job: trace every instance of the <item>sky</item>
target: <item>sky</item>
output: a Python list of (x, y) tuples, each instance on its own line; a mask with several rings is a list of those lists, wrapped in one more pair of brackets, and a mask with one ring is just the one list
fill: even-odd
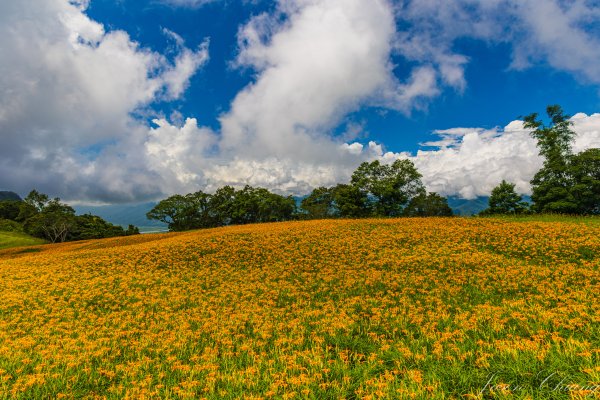
[(0, 188), (26, 195), (32, 188), (67, 201), (85, 203), (125, 203), (155, 200), (176, 193), (211, 192), (224, 185), (265, 187), (280, 194), (305, 195), (316, 187), (346, 182), (360, 162), (377, 160), (388, 163), (400, 158), (412, 159), (429, 191), (466, 198), (488, 195), (503, 178), (514, 183), (521, 194), (530, 194), (530, 180), (542, 164), (535, 143), (520, 120), (534, 111), (542, 116), (547, 105), (559, 103), (572, 118), (576, 151), (600, 146), (600, 1), (592, 0), (224, 0), (3, 0), (0, 6)]

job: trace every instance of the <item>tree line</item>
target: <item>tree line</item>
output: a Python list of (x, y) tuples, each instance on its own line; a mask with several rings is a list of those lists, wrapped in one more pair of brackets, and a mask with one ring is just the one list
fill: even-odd
[(549, 213), (580, 215), (600, 215), (600, 148), (593, 148), (574, 154), (572, 148), (572, 143), (576, 134), (571, 128), (572, 122), (559, 105), (547, 106), (546, 112), (551, 122), (547, 125), (540, 120), (537, 113), (530, 114), (524, 118), (526, 128), (533, 129), (531, 134), (536, 140), (540, 155), (544, 160), (543, 165), (530, 182), (532, 189), (531, 204), (525, 203), (515, 190), (515, 184), (504, 180), (492, 191), (489, 201), (489, 207), (481, 213), (485, 215), (500, 214)]
[(273, 193), (266, 189), (247, 186), (238, 190), (230, 186), (221, 187), (213, 195), (200, 191), (183, 195), (173, 195), (161, 201), (147, 214), (147, 218), (166, 223), (171, 231), (179, 231), (242, 224), (266, 222), (277, 222), (296, 219), (349, 218), (409, 216), (451, 216), (452, 212), (445, 198), (435, 193), (427, 193), (421, 181), (421, 175), (410, 160), (397, 160), (389, 165), (376, 161), (362, 163), (353, 174), (350, 183), (328, 187), (317, 187), (298, 205), (292, 196), (283, 196)]
[(139, 229), (131, 224), (126, 230), (122, 227), (114, 225), (97, 216), (89, 214), (75, 215), (75, 210), (70, 206), (64, 203), (58, 198), (51, 199), (45, 194), (33, 190), (22, 200), (8, 200), (0, 201), (0, 221), (5, 230), (21, 230), (29, 235), (47, 240), (53, 243), (78, 240), (104, 238), (139, 234)]

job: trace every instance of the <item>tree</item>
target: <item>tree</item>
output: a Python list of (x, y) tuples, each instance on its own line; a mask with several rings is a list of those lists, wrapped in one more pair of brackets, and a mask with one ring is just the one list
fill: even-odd
[(415, 217), (448, 216), (453, 216), (453, 210), (449, 207), (447, 199), (433, 192), (427, 193), (424, 192), (412, 198), (404, 211), (404, 216)]
[(295, 201), (291, 196), (285, 197), (270, 192), (266, 189), (247, 186), (240, 190), (236, 190), (228, 185), (217, 190), (214, 195), (207, 194), (200, 191), (184, 195), (174, 195), (161, 201), (151, 210), (146, 214), (147, 218), (158, 220), (169, 225), (170, 231), (181, 231), (193, 229), (206, 228), (232, 224), (245, 224), (250, 223), (283, 221), (290, 220), (296, 209)]
[(20, 205), (23, 201), (7, 200), (2, 200), (0, 203), (0, 219), (4, 219), (16, 221), (19, 215), (20, 209)]
[(294, 199), (290, 196), (286, 197), (272, 193), (263, 188), (254, 188), (247, 185), (241, 190), (234, 192), (230, 213), (231, 224), (242, 224), (268, 222), (275, 222), (289, 220), (294, 213), (296, 206)]
[(482, 215), (505, 214), (521, 214), (527, 210), (527, 203), (523, 202), (522, 198), (515, 190), (515, 184), (507, 182), (504, 180), (492, 190), (489, 200), (489, 207), (480, 213)]
[(564, 114), (562, 108), (557, 105), (547, 106), (547, 113), (552, 122), (548, 127), (541, 121), (537, 119), (537, 113), (531, 114), (524, 119), (526, 128), (534, 129), (531, 134), (536, 140), (540, 155), (545, 158), (543, 167), (538, 171), (531, 182), (532, 190), (533, 209), (538, 212), (574, 213), (578, 211), (577, 201), (571, 192), (573, 182), (570, 173), (570, 160), (572, 155), (571, 142), (575, 134), (570, 128), (571, 124), (568, 116)]
[(369, 204), (367, 194), (355, 186), (346, 184), (338, 184), (330, 189), (333, 197), (333, 212), (334, 216), (344, 218), (356, 218), (367, 217), (370, 212)]
[(47, 201), (47, 195), (41, 195), (35, 191), (31, 192), (36, 192), (33, 198), (42, 199), (46, 196), (44, 201), (40, 201), (36, 204), (25, 201), (29, 206), (34, 207), (38, 211), (24, 222), (24, 228), (25, 232), (33, 236), (43, 238), (53, 243), (66, 241), (69, 235), (76, 226), (75, 213), (74, 209), (66, 204), (60, 202), (59, 198)]
[[(46, 194), (41, 193), (34, 189), (27, 195), (23, 201), (34, 208), (37, 212), (41, 212), (50, 200)], [(58, 199), (53, 199), (56, 200)]]
[(128, 233), (120, 226), (114, 225), (97, 216), (90, 214), (75, 216), (75, 226), (69, 234), (69, 240), (83, 240), (99, 238), (106, 238), (118, 236), (124, 236), (128, 234), (134, 234), (137, 228), (131, 225)]
[(34, 189), (26, 196), (20, 204), (19, 214), (17, 218), (17, 221), (25, 222), (28, 219), (40, 213), (49, 201), (49, 197), (45, 194), (41, 193)]
[(210, 195), (199, 191), (197, 192), (184, 195), (173, 195), (161, 201), (146, 214), (147, 218), (157, 220), (167, 224), (170, 231), (182, 231), (216, 226), (216, 222), (213, 215), (210, 210)]
[(236, 190), (231, 186), (225, 186), (216, 190), (216, 192), (210, 197), (210, 210), (216, 226), (225, 226), (231, 224), (231, 217), (236, 197)]
[(301, 204), (301, 208), (306, 211), (307, 218), (312, 219), (320, 219), (331, 218), (335, 216), (335, 212), (333, 191), (329, 188), (323, 187), (318, 187), (313, 190), (310, 195), (302, 200)]
[(573, 181), (573, 185), (571, 192), (578, 205), (578, 213), (585, 214), (600, 214), (600, 149), (596, 148), (592, 148), (573, 156), (570, 167), (570, 171)]
[(404, 207), (410, 200), (413, 197), (423, 192), (424, 188), (420, 180), (421, 176), (410, 160), (405, 159), (401, 160), (397, 160), (390, 165), (382, 164), (377, 160), (370, 163), (366, 162), (362, 163), (352, 175), (351, 184), (357, 188), (367, 196), (371, 213), (376, 216), (397, 216), (401, 215)]

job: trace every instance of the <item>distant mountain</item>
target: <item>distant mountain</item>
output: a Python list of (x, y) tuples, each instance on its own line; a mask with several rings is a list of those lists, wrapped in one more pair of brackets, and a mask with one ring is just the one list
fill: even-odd
[(130, 224), (137, 226), (142, 232), (147, 231), (156, 231), (167, 230), (167, 226), (159, 221), (146, 219), (146, 213), (152, 209), (158, 203), (151, 202), (144, 203), (117, 205), (95, 206), (86, 206), (82, 205), (73, 207), (77, 214), (84, 214), (89, 213), (100, 217), (113, 224), (126, 227)]
[(17, 201), (21, 201), (22, 200), (20, 196), (16, 193), (11, 191), (0, 191), (0, 201), (11, 200)]
[(464, 199), (457, 196), (448, 196), (448, 204), (453, 211), (455, 215), (469, 216), (477, 214), (482, 211), (488, 207), (488, 203), (489, 197), (483, 196), (478, 197), (474, 199)]

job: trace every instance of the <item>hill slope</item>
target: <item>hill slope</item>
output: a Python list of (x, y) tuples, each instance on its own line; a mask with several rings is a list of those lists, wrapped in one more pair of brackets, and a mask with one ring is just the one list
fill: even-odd
[(21, 232), (14, 232), (0, 231), (0, 249), (5, 249), (15, 247), (27, 246), (31, 246), (38, 245), (46, 243), (43, 239), (38, 239)]
[(38, 247), (38, 254), (23, 254), (17, 249), (0, 251), (0, 375), (0, 390), (7, 398), (130, 397), (235, 399), (244, 397), (307, 398), (481, 398), (491, 375), (494, 384), (520, 385), (529, 398), (570, 398), (575, 390), (551, 392), (561, 381), (584, 385), (597, 380), (597, 350), (600, 344), (600, 289), (600, 227), (573, 223), (506, 222), (501, 219), (439, 219), (361, 220), (314, 221), (231, 227), (175, 234), (145, 235)]

